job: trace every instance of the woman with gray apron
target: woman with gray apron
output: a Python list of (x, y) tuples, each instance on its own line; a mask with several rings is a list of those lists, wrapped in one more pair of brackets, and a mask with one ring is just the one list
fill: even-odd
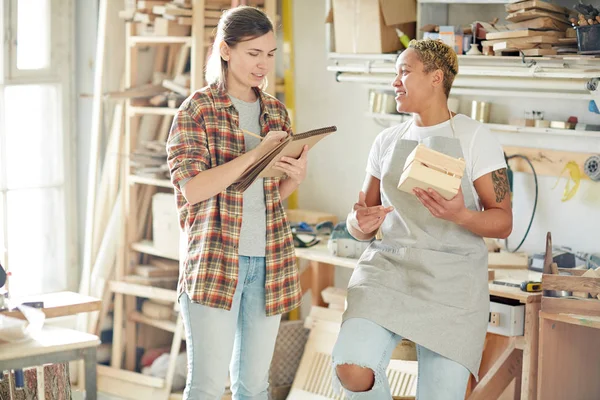
[[(385, 130), (378, 136), (371, 150), (364, 187), (347, 220), (348, 231), (358, 240), (371, 240), (380, 229), (384, 239), (374, 241), (362, 255), (349, 283), (347, 305), (340, 333), (333, 352), (334, 387), (345, 391), (347, 397), (359, 399), (391, 399), (386, 373), (392, 351), (403, 337), (417, 344), (418, 368), (417, 400), (463, 400), (470, 374), (477, 378), (489, 315), (487, 252), (483, 237), (506, 238), (512, 230), (512, 215), (505, 160), (500, 143), (484, 125), (463, 115), (453, 115), (448, 109), (447, 100), (455, 76), (458, 72), (458, 59), (452, 48), (437, 40), (412, 41), (408, 49), (399, 56), (394, 84), (398, 111), (413, 113), (412, 121)], [(453, 157), (465, 159), (466, 166), (459, 193), (448, 201), (433, 190), (415, 189), (411, 195), (397, 188), (407, 157), (419, 143)]]

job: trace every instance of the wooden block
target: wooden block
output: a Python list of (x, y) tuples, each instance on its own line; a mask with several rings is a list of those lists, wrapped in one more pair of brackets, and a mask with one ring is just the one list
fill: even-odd
[(558, 21), (552, 18), (546, 17), (541, 17), (517, 23), (508, 24), (507, 26), (510, 30), (527, 29), (554, 30), (563, 32), (572, 27), (570, 23), (566, 23)]
[(544, 1), (536, 0), (530, 1), (523, 1), (516, 3), (510, 4), (506, 4), (505, 7), (506, 11), (510, 13), (516, 12), (520, 10), (538, 9), (550, 11), (562, 14), (568, 15), (572, 12), (570, 10), (564, 7), (558, 6)]
[(405, 163), (405, 167), (409, 165), (414, 161), (417, 161), (439, 171), (448, 173), (459, 177), (463, 176), (465, 165), (465, 161), (461, 158), (458, 159), (437, 151), (431, 149), (420, 143), (409, 155)]
[(191, 26), (180, 25), (175, 21), (168, 20), (164, 18), (155, 18), (154, 25), (154, 31), (155, 35), (160, 36), (189, 36), (191, 32)]
[(520, 29), (518, 30), (514, 30), (499, 32), (493, 32), (486, 35), (486, 40), (507, 39), (518, 38), (531, 37), (548, 36), (559, 37), (563, 37), (567, 34), (565, 32), (553, 31), (536, 31), (528, 29)]
[(398, 189), (407, 193), (413, 194), (413, 188), (419, 188), (423, 190), (433, 189), (437, 191), (440, 195), (446, 199), (450, 199), (457, 195), (461, 182), (461, 178), (452, 176), (428, 167), (418, 161), (414, 161), (403, 172), (398, 185)]
[(492, 253), (488, 253), (488, 268), (493, 269), (528, 269), (528, 257), (526, 253), (495, 252), (490, 252)]
[(552, 274), (544, 274), (542, 277), (542, 284), (544, 290), (571, 291), (596, 293), (600, 292), (600, 277), (569, 276), (556, 275)]
[(506, 18), (507, 21), (516, 22), (520, 22), (530, 20), (536, 18), (545, 17), (549, 18), (554, 19), (560, 22), (568, 23), (568, 19), (565, 14), (558, 14), (553, 12), (536, 10), (522, 10), (509, 14)]
[(493, 281), (495, 278), (495, 270), (489, 269), (488, 270), (488, 281)]
[(493, 45), (494, 51), (516, 51), (530, 49), (551, 49), (551, 44), (527, 43), (513, 43), (509, 41), (500, 42)]

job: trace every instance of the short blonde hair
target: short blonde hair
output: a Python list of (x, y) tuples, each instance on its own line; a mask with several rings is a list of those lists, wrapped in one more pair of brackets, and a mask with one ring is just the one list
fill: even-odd
[(424, 71), (427, 73), (440, 69), (444, 75), (443, 86), (446, 97), (448, 98), (455, 78), (458, 73), (458, 58), (456, 53), (451, 47), (439, 40), (426, 39), (424, 40), (413, 40), (409, 43), (409, 47), (415, 50), (420, 60), (424, 65)]

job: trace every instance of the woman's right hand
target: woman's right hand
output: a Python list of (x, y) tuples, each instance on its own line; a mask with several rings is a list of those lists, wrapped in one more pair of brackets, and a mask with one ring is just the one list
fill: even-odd
[(387, 214), (394, 210), (394, 207), (385, 207), (381, 205), (368, 207), (366, 203), (366, 195), (362, 190), (359, 194), (358, 202), (354, 204), (353, 209), (348, 222), (350, 223), (352, 227), (356, 229), (365, 235), (370, 235), (377, 231), (382, 224)]
[(261, 141), (259, 145), (255, 149), (257, 153), (259, 158), (266, 154), (271, 150), (277, 146), (280, 142), (288, 136), (288, 133), (284, 131), (270, 131)]

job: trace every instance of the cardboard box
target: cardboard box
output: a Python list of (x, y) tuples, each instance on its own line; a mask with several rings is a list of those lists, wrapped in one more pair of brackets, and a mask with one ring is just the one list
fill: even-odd
[(395, 28), (399, 29), (411, 38), (415, 38), (416, 30), (416, 0), (333, 0), (333, 19), (335, 35), (335, 53), (383, 53), (396, 52), (402, 48)]
[(406, 161), (405, 166), (398, 185), (398, 189), (407, 193), (413, 194), (412, 189), (417, 188), (425, 190), (431, 188), (435, 190), (443, 197), (448, 200), (453, 198), (457, 194), (461, 184), (461, 180), (464, 172), (465, 162), (463, 159), (457, 159), (428, 148), (424, 144), (419, 144), (411, 153)]

